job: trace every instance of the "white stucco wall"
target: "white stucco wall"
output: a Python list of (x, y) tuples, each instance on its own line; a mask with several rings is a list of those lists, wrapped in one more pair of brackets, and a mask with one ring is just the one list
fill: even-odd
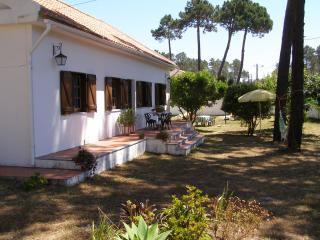
[(320, 119), (320, 111), (315, 108), (316, 107), (311, 107), (309, 111), (308, 110), (307, 115), (309, 118), (316, 119)]
[[(69, 148), (83, 144), (84, 140), (88, 143), (93, 142), (116, 135), (118, 133), (116, 121), (120, 113), (119, 111), (109, 112), (105, 112), (104, 99), (105, 99), (104, 92), (105, 76), (109, 76), (140, 81), (166, 83), (166, 79), (165, 75), (166, 69), (161, 68), (157, 65), (145, 62), (136, 58), (125, 55), (102, 48), (92, 43), (67, 35), (55, 32), (51, 32), (40, 44), (34, 52), (32, 57), (33, 65), (32, 73), (34, 84), (34, 114), (35, 134), (35, 155), (39, 156)], [(97, 79), (97, 113), (76, 113), (66, 116), (61, 116), (60, 109), (60, 70), (88, 73), (96, 75)], [(57, 66), (52, 56), (52, 45), (63, 42), (63, 47), (62, 52), (69, 57), (66, 66), (60, 67)], [(137, 109), (138, 118), (137, 125), (138, 129), (144, 126), (144, 120), (143, 113), (150, 110), (150, 108)], [(33, 41), (35, 42), (44, 29), (33, 27)], [(153, 86), (153, 106), (154, 104), (154, 84)]]
[[(221, 110), (223, 99), (219, 99), (221, 100), (217, 100), (211, 107), (206, 106), (201, 108), (198, 112), (197, 114), (200, 115), (209, 115), (220, 116), (225, 115), (225, 112)], [(171, 108), (171, 110), (174, 115), (178, 115), (181, 114), (178, 108), (179, 107), (175, 107)]]
[(0, 110), (1, 114), (0, 121), (0, 165), (25, 166), (31, 166), (32, 162), (32, 133), (31, 94), (29, 63), (29, 51), (31, 47), (31, 25), (0, 25)]

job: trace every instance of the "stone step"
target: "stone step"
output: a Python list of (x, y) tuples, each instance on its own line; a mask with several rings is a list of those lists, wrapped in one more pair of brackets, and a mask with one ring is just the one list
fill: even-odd
[(196, 131), (192, 131), (187, 133), (182, 134), (177, 138), (173, 140), (171, 140), (167, 143), (170, 144), (174, 144), (179, 145), (183, 144), (187, 141), (191, 140), (192, 138), (198, 134)]
[(172, 155), (182, 155), (186, 156), (187, 155), (195, 148), (199, 145), (204, 142), (204, 136), (200, 134), (196, 133), (198, 134), (193, 135), (191, 139), (187, 139), (184, 141), (178, 144), (167, 144), (167, 152)]

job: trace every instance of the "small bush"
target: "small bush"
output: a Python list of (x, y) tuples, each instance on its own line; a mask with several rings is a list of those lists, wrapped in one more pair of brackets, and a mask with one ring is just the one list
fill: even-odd
[(172, 230), (172, 235), (171, 233), (170, 239), (177, 240), (199, 240), (210, 239), (210, 238), (207, 232), (210, 223), (210, 219), (208, 214), (208, 206), (209, 200), (208, 196), (203, 194), (202, 191), (192, 186), (187, 186), (187, 194), (182, 196), (180, 199), (174, 196), (171, 204), (163, 210), (165, 225), (166, 230)]
[(73, 160), (77, 165), (81, 166), (81, 169), (87, 171), (89, 170), (93, 172), (91, 173), (94, 174), (96, 167), (97, 163), (96, 161), (96, 157), (90, 152), (82, 148), (81, 148), (78, 153), (77, 156), (74, 157)]
[(116, 236), (120, 233), (119, 229), (115, 226), (103, 211), (99, 209), (99, 219), (100, 217), (99, 224), (95, 226), (94, 222), (92, 223), (91, 240), (116, 240)]
[(145, 134), (143, 133), (139, 133), (139, 139), (144, 139), (145, 138)]
[(121, 208), (120, 217), (123, 222), (129, 223), (133, 223), (137, 224), (139, 220), (140, 217), (143, 217), (147, 224), (151, 224), (156, 222), (157, 221), (156, 216), (157, 218), (156, 212), (157, 210), (155, 205), (149, 203), (149, 199), (148, 201), (147, 199), (145, 203), (139, 202), (132, 203), (129, 199), (125, 204), (121, 204)]
[(159, 139), (165, 142), (167, 142), (170, 136), (168, 132), (166, 131), (160, 131), (158, 134), (157, 132), (156, 139)]
[(43, 186), (48, 185), (48, 181), (43, 175), (42, 177), (40, 173), (35, 173), (34, 175), (30, 176), (27, 180), (23, 182), (23, 188), (27, 191), (29, 191), (43, 187)]

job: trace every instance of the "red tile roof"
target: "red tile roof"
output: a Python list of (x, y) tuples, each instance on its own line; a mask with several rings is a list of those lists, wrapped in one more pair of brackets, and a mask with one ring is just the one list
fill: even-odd
[(59, 0), (32, 0), (41, 6), (40, 17), (53, 20), (80, 30), (94, 35), (118, 45), (123, 47), (143, 54), (150, 57), (150, 56), (167, 64), (175, 66), (175, 63), (158, 53), (150, 49), (112, 26), (108, 24), (101, 20), (95, 18)]

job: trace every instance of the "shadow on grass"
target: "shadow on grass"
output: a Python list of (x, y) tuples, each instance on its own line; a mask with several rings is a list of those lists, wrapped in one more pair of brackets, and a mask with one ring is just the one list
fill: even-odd
[[(47, 189), (26, 193), (15, 187), (9, 188), (10, 182), (0, 182), (0, 204), (6, 207), (0, 209), (0, 233), (14, 232), (11, 236), (15, 239), (22, 239), (37, 232), (55, 232), (51, 224), (69, 219), (72, 225), (76, 223), (76, 227), (65, 229), (69, 234), (67, 239), (88, 239), (86, 231), (92, 220), (98, 219), (98, 207), (102, 208), (115, 222), (119, 221), (120, 204), (125, 202), (129, 199), (141, 201), (148, 199), (160, 208), (166, 206), (170, 201), (173, 194), (180, 195), (185, 192), (185, 185), (193, 185), (199, 187), (211, 196), (215, 196), (221, 193), (227, 181), (235, 194), (245, 199), (256, 199), (262, 201), (263, 206), (272, 211), (277, 218), (285, 219), (288, 224), (293, 224), (295, 233), (308, 236), (316, 239), (320, 234), (318, 226), (319, 219), (320, 165), (317, 157), (320, 147), (314, 141), (319, 137), (311, 134), (304, 136), (307, 143), (313, 143), (301, 153), (289, 153), (282, 151), (279, 145), (271, 142), (270, 129), (266, 129), (261, 136), (246, 137), (242, 131), (231, 131), (226, 134), (216, 134), (206, 133), (207, 141), (188, 157), (146, 154), (140, 158), (95, 177), (77, 186), (69, 188), (52, 186)], [(264, 237), (273, 237), (273, 239), (288, 239), (286, 225), (277, 224), (269, 226), (269, 230), (263, 233)], [(44, 229), (33, 227), (40, 223)], [(80, 237), (79, 229), (83, 230)]]

